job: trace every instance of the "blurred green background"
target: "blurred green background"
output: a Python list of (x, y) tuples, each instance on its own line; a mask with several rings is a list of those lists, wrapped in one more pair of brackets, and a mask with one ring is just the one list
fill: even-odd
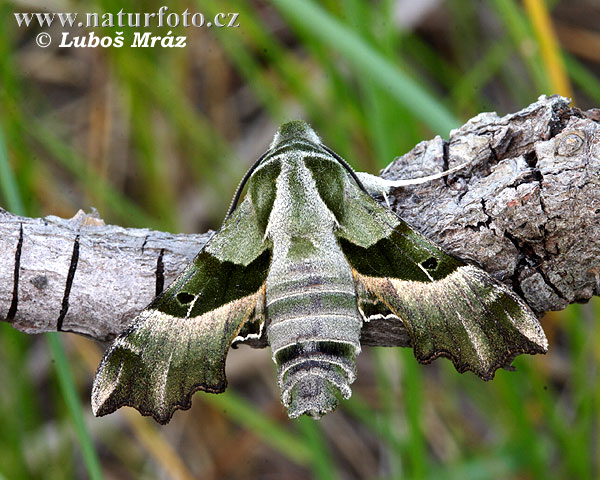
[[(328, 144), (358, 169), (374, 173), (420, 141), (442, 135), (482, 111), (513, 112), (526, 106), (542, 94), (562, 93), (583, 109), (600, 106), (600, 8), (597, 0), (495, 0), (480, 2), (462, 0), (224, 1), (168, 1), (169, 12), (201, 12), (209, 19), (219, 12), (238, 12), (239, 28), (173, 28), (174, 34), (187, 36), (187, 48), (129, 48), (134, 30), (166, 35), (167, 28), (96, 28), (96, 36), (125, 35), (124, 48), (57, 48), (62, 30), (85, 36), (89, 30), (16, 26), (14, 12), (156, 12), (166, 2), (42, 1), (0, 1), (0, 205), (13, 212), (31, 216), (55, 215), (70, 217), (80, 208), (96, 207), (107, 223), (195, 233), (219, 226), (235, 188), (248, 166), (265, 150), (279, 123), (293, 118), (306, 118)], [(191, 411), (178, 413), (166, 428), (125, 408), (102, 420), (91, 417), (89, 397), (93, 372), (102, 350), (95, 342), (70, 335), (26, 336), (0, 321), (0, 479), (137, 478), (499, 479), (562, 478), (598, 478), (600, 383), (597, 370), (600, 354), (599, 301), (546, 316), (542, 322), (550, 341), (549, 355), (516, 359), (517, 372), (500, 371), (490, 383), (469, 374), (459, 375), (445, 359), (420, 367), (408, 349), (365, 349), (359, 359), (359, 373), (352, 398), (321, 421), (288, 421), (281, 404), (269, 352), (239, 348), (228, 361), (229, 392), (219, 396), (196, 393)], [(40, 31), (50, 32), (54, 44), (42, 50), (34, 41)]]

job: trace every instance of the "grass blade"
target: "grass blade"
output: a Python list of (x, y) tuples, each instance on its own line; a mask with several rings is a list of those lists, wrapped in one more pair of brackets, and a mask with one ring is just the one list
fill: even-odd
[(299, 431), (304, 435), (304, 443), (310, 447), (312, 456), (311, 462), (314, 478), (322, 480), (331, 480), (338, 478), (335, 472), (335, 468), (333, 462), (332, 457), (328, 443), (324, 438), (322, 429), (319, 423), (313, 419), (303, 416), (296, 421)]
[(309, 0), (299, 2), (292, 0), (274, 0), (274, 4), (294, 23), (300, 28), (305, 30), (322, 41), (328, 46), (338, 51), (354, 69), (357, 75), (367, 75), (435, 132), (446, 136), (449, 130), (458, 126), (460, 122), (435, 97), (419, 84), (367, 43), (354, 32), (345, 26), (318, 5)]
[(217, 396), (209, 394), (203, 396), (203, 401), (211, 405), (218, 410), (225, 410), (226, 415), (258, 436), (266, 443), (282, 453), (291, 460), (301, 465), (306, 466), (310, 464), (312, 455), (309, 447), (295, 436), (287, 431), (275, 421), (257, 411), (252, 405), (245, 401), (230, 390)]
[(552, 24), (552, 21), (544, 0), (524, 0), (524, 6), (529, 17), (540, 48), (542, 59), (550, 81), (550, 85), (554, 92), (563, 96), (573, 98), (573, 93), (564, 64), (561, 54), (558, 40)]
[(67, 358), (64, 349), (56, 332), (46, 333), (47, 341), (52, 355), (55, 361), (55, 366), (62, 394), (64, 398), (73, 421), (79, 444), (82, 451), (83, 459), (90, 479), (95, 480), (102, 480), (103, 478), (99, 460), (96, 453), (93, 443), (84, 421), (81, 405), (78, 398), (75, 385), (73, 380)]
[(0, 190), (5, 200), (7, 209), (19, 215), (24, 215), (24, 209), (19, 192), (17, 184), (9, 164), (7, 150), (5, 144), (2, 124), (0, 124)]
[(594, 101), (600, 103), (600, 79), (587, 68), (575, 57), (570, 55), (565, 55), (565, 61), (571, 76), (576, 84), (580, 88)]
[[(89, 476), (93, 480), (102, 480), (103, 477), (93, 443), (84, 423), (81, 407), (77, 395), (75, 386), (64, 350), (56, 333), (48, 333), (46, 337), (53, 356), (61, 390), (64, 398), (72, 417), (84, 460)], [(0, 124), (0, 187), (7, 200), (7, 205), (12, 212), (21, 215), (25, 214), (16, 183), (8, 164), (8, 158), (4, 143), (2, 129)]]

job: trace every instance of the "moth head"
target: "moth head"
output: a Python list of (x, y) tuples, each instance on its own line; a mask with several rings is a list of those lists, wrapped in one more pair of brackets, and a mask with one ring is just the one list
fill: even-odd
[[(270, 188), (258, 188), (259, 183), (273, 184), (279, 172), (280, 166), (271, 164), (271, 168), (264, 169), (260, 175), (256, 175), (258, 169), (259, 170), (276, 150), (286, 147), (296, 141), (306, 144), (312, 144), (317, 150), (328, 153), (332, 160), (340, 164), (354, 180), (360, 189), (368, 193), (361, 181), (350, 165), (337, 154), (322, 143), (319, 137), (307, 123), (301, 120), (295, 120), (282, 125), (275, 135), (267, 151), (261, 155), (247, 172), (239, 184), (227, 214), (226, 219), (230, 216), (236, 208), (245, 185), (254, 176), (257, 187), (253, 196), (256, 201), (255, 207), (262, 212), (259, 216), (259, 224), (264, 230), (272, 204), (274, 192), (269, 192)], [(340, 186), (334, 183), (332, 192), (319, 192), (326, 197), (335, 197), (327, 205), (331, 209), (333, 204), (339, 207), (341, 198), (339, 194)], [(338, 171), (333, 175), (338, 180), (342, 180)], [(321, 175), (319, 177), (322, 182), (331, 183)], [(260, 182), (258, 177), (265, 177), (266, 181)], [(337, 217), (340, 217), (340, 212), (334, 211)], [(259, 195), (257, 190), (261, 190), (264, 195)]]
[(269, 148), (273, 149), (286, 142), (295, 139), (299, 139), (306, 140), (315, 144), (320, 144), (321, 140), (311, 127), (305, 122), (301, 120), (295, 120), (284, 124), (281, 126), (275, 135)]
[[(305, 122), (301, 120), (295, 120), (282, 125), (275, 135), (267, 151), (261, 155), (247, 172), (239, 184), (227, 214), (226, 219), (230, 216), (236, 208), (243, 191), (244, 187), (260, 166), (264, 164), (264, 161), (274, 150), (288, 142), (295, 140), (314, 143), (316, 145), (321, 145), (321, 140), (311, 127)], [(267, 205), (272, 202), (270, 197), (259, 203)], [(264, 227), (265, 222), (265, 218), (258, 219)], [(270, 172), (272, 177), (273, 172)]]

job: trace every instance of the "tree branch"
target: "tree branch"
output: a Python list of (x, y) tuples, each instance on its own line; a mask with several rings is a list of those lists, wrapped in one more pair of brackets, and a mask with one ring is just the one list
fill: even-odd
[[(476, 263), (501, 280), (508, 282), (538, 314), (564, 308), (568, 303), (587, 300), (600, 292), (600, 110), (585, 112), (568, 106), (568, 100), (555, 96), (541, 99), (523, 110), (500, 118), (494, 113), (482, 113), (451, 133), (448, 142), (438, 137), (417, 145), (412, 151), (394, 161), (381, 174), (388, 179), (421, 177), (468, 161), (469, 166), (446, 179), (397, 190), (388, 202), (405, 220), (454, 255)], [(0, 209), (0, 316), (22, 332), (33, 333), (58, 330), (75, 332), (101, 340), (112, 339), (185, 267), (211, 235), (175, 235), (143, 229), (129, 229), (104, 225), (97, 215), (79, 213), (69, 221), (51, 216), (41, 219), (23, 218)], [(380, 322), (363, 327), (362, 343), (373, 345), (407, 345), (409, 341), (404, 328), (385, 329)]]

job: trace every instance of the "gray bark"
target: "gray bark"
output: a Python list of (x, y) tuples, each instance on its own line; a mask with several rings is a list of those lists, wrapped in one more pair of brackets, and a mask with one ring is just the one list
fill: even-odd
[[(494, 113), (482, 113), (451, 133), (448, 141), (438, 138), (423, 142), (388, 166), (381, 175), (389, 179), (421, 177), (468, 161), (469, 166), (446, 179), (396, 190), (388, 201), (403, 219), (459, 258), (478, 264), (497, 278), (508, 283), (540, 315), (549, 310), (558, 310), (573, 302), (585, 301), (600, 293), (600, 110), (584, 112), (569, 106), (566, 99), (555, 96), (541, 99), (523, 110), (500, 118)], [(42, 219), (24, 218), (0, 210), (0, 316), (22, 332), (33, 333), (58, 330), (75, 332), (105, 341), (114, 338), (152, 299), (156, 292), (167, 286), (208, 240), (210, 234), (175, 235), (143, 229), (128, 229), (104, 224), (97, 215), (80, 213), (68, 220), (50, 216)], [(372, 322), (363, 329), (362, 343), (373, 345), (407, 345), (409, 341), (404, 328)]]

